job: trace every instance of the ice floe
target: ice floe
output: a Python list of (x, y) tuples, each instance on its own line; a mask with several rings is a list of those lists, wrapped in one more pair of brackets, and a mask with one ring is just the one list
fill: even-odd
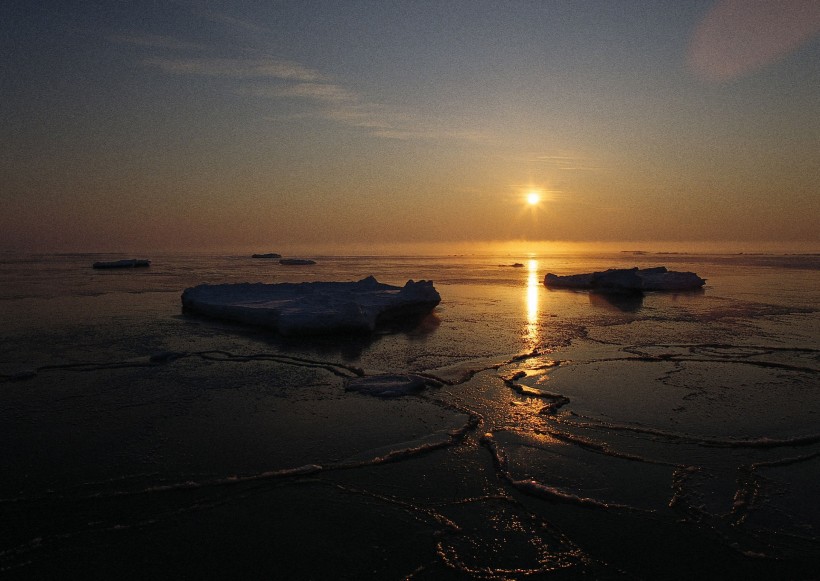
[(628, 269), (611, 269), (604, 271), (574, 275), (560, 276), (550, 273), (545, 276), (544, 283), (547, 287), (556, 288), (582, 289), (609, 292), (675, 291), (698, 290), (705, 284), (706, 280), (691, 272), (668, 271), (666, 267), (661, 266), (650, 268), (640, 269), (636, 267)]
[(275, 253), (263, 253), (259, 254), (254, 254), (253, 253), (252, 258), (275, 259), (277, 259), (281, 258), (281, 254)]
[(283, 265), (309, 265), (316, 264), (316, 261), (309, 259), (282, 259), (278, 262)]
[(92, 267), (96, 269), (118, 268), (146, 267), (150, 266), (150, 260), (138, 259), (122, 259), (124, 260), (110, 261), (99, 261), (93, 263)]
[(424, 315), (434, 309), (442, 299), (431, 281), (409, 281), (402, 287), (380, 283), (372, 276), (356, 282), (316, 282), (271, 284), (253, 283), (202, 285), (185, 289), (181, 297), (184, 310), (222, 319), (271, 328), (284, 335), (326, 334), (338, 332), (372, 332), (381, 323)]

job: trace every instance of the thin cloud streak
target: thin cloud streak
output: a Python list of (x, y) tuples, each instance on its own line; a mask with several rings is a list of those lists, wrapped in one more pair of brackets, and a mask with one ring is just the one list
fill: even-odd
[(602, 168), (594, 164), (592, 159), (582, 157), (566, 155), (542, 155), (534, 157), (534, 161), (548, 164), (561, 171), (598, 171)]
[(282, 80), (290, 80), (311, 82), (324, 80), (324, 76), (313, 70), (292, 62), (271, 58), (245, 59), (219, 58), (171, 58), (155, 57), (142, 60), (144, 65), (157, 68), (164, 72), (172, 74), (225, 77), (232, 78), (266, 78)]
[(385, 106), (371, 103), (348, 103), (346, 106), (321, 110), (322, 117), (341, 123), (357, 127), (388, 130), (397, 126), (408, 122), (407, 116), (391, 112)]
[[(287, 115), (286, 119), (325, 119), (341, 124), (366, 130), (370, 136), (385, 139), (408, 141), (413, 140), (423, 140), (432, 141), (439, 140), (486, 141), (489, 136), (478, 131), (448, 129), (439, 125), (432, 125), (427, 121), (410, 114), (391, 110), (386, 106), (372, 103), (340, 102), (327, 107), (320, 107), (310, 111)], [(274, 91), (253, 92), (262, 96), (273, 96)], [(283, 116), (271, 116), (266, 119), (274, 121), (281, 121)]]
[(483, 141), (487, 139), (487, 135), (477, 131), (467, 131), (449, 130), (445, 128), (415, 129), (395, 129), (389, 128), (374, 131), (373, 135), (387, 139), (408, 140), (448, 140), (471, 141)]
[(328, 101), (333, 102), (354, 102), (358, 99), (355, 94), (338, 85), (326, 83), (299, 83), (290, 85), (270, 87), (251, 87), (241, 88), (237, 93), (274, 98), (296, 98), (322, 102)]

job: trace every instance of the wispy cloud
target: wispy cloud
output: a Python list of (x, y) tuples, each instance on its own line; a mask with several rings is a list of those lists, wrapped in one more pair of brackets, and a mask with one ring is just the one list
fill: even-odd
[(595, 160), (584, 157), (569, 155), (537, 155), (533, 161), (539, 162), (553, 166), (556, 170), (571, 171), (595, 171), (601, 169), (595, 162)]
[(372, 136), (386, 139), (399, 140), (456, 140), (477, 141), (485, 139), (485, 135), (480, 132), (451, 127), (445, 124), (408, 110), (403, 110), (382, 104), (368, 102), (354, 95), (348, 100), (337, 100), (313, 111), (312, 116), (326, 119), (350, 126), (361, 128), (369, 132)]
[(236, 91), (240, 94), (273, 99), (296, 99), (306, 103), (307, 107), (304, 111), (290, 114), (290, 118), (319, 118), (326, 119), (349, 126), (369, 129), (375, 135), (394, 138), (399, 138), (398, 128), (410, 123), (410, 116), (381, 104), (369, 102), (356, 93), (338, 84), (330, 83), (280, 83), (273, 85), (242, 86)]
[(337, 84), (327, 83), (299, 83), (280, 86), (250, 87), (244, 87), (239, 90), (239, 93), (276, 98), (294, 98), (325, 102), (355, 102), (358, 98), (354, 93)]
[[(280, 100), (301, 101), (303, 110), (294, 112), (290, 107), (289, 118), (313, 118), (329, 120), (344, 125), (359, 128), (377, 138), (406, 140), (434, 140), (438, 139), (471, 140), (483, 139), (483, 134), (458, 127), (450, 127), (424, 113), (377, 102), (333, 79), (323, 72), (296, 62), (271, 56), (260, 56), (259, 51), (244, 47), (233, 57), (190, 56), (191, 51), (197, 51), (202, 55), (214, 52), (215, 48), (164, 36), (142, 35), (121, 35), (111, 39), (117, 42), (147, 48), (151, 54), (140, 61), (145, 66), (170, 75), (212, 77), (238, 80), (234, 92), (239, 96), (271, 99), (273, 103)], [(253, 23), (211, 11), (195, 10), (196, 15), (229, 28), (264, 34), (267, 30)], [(281, 115), (273, 114), (268, 118), (281, 119)]]
[(349, 102), (332, 108), (324, 108), (319, 112), (323, 117), (343, 124), (376, 130), (382, 130), (386, 131), (405, 124), (408, 120), (406, 115), (401, 114), (383, 105), (372, 103)]
[(409, 140), (448, 140), (471, 141), (483, 141), (487, 139), (487, 135), (481, 131), (460, 130), (437, 126), (438, 127), (420, 128), (390, 128), (378, 129), (372, 133), (377, 136), (390, 139)]
[(167, 73), (176, 74), (238, 78), (265, 78), (281, 80), (308, 81), (319, 81), (325, 77), (316, 71), (292, 62), (271, 58), (255, 58), (251, 59), (233, 58), (175, 58), (155, 57), (146, 59), (142, 62), (147, 66), (155, 67)]
[[(312, 70), (316, 75), (316, 80), (309, 82), (291, 82), (295, 80), (277, 76), (279, 82), (263, 84), (245, 85), (236, 89), (238, 94), (274, 99), (289, 99), (303, 101), (308, 108), (304, 111), (290, 114), (290, 118), (319, 118), (366, 130), (375, 137), (400, 140), (431, 140), (442, 139), (465, 140), (479, 140), (484, 137), (480, 132), (449, 128), (408, 110), (370, 101), (360, 94), (332, 81)], [(272, 119), (282, 119), (275, 115)]]

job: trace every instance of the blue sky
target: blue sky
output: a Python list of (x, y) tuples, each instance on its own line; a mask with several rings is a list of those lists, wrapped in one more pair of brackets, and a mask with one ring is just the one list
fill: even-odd
[[(820, 169), (820, 3), (793, 1), (767, 3), (732, 1), (711, 2), (255, 2), (3, 3), (1, 129), (6, 146), (0, 156), (0, 250), (74, 250), (275, 247), (306, 245), (326, 249), (397, 242), (451, 243), (476, 241), (547, 240), (666, 243), (696, 241), (765, 243), (817, 249)], [(540, 191), (543, 202), (527, 209), (523, 196), (532, 189)]]

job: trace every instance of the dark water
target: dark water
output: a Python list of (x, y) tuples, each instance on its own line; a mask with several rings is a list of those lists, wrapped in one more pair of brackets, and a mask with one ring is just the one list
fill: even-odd
[[(403, 579), (811, 579), (820, 577), (820, 275), (819, 256), (638, 254), (620, 253), (607, 256), (318, 257), (314, 266), (294, 267), (238, 256), (155, 256), (149, 269), (94, 271), (90, 263), (121, 255), (0, 255), (0, 451), (0, 578), (88, 578)], [(395, 334), (284, 340), (267, 331), (182, 315), (179, 296), (184, 288), (204, 282), (287, 282), (360, 279), (370, 274), (387, 283), (402, 284), (408, 279), (433, 279), (443, 301), (431, 316)], [(614, 267), (657, 265), (696, 272), (709, 280), (704, 292), (627, 298), (545, 289), (542, 277)], [(383, 373), (419, 373), (439, 382), (416, 395), (387, 399), (344, 390), (348, 378)]]

